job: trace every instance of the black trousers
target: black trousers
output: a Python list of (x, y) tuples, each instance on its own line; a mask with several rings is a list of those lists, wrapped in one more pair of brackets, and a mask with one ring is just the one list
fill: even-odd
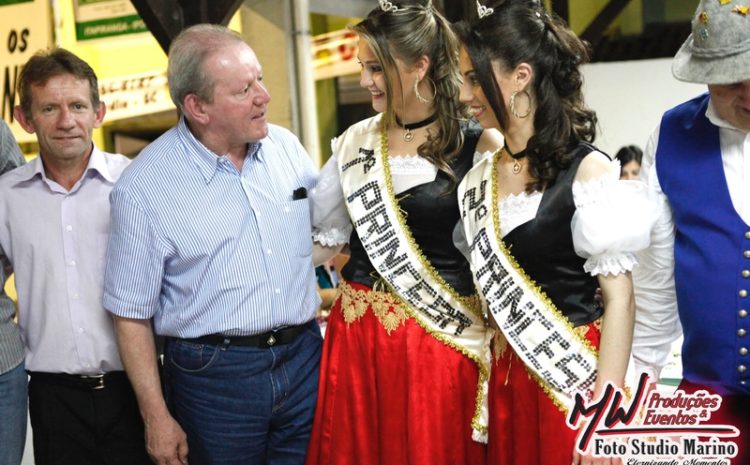
[(101, 386), (97, 380), (83, 380), (71, 375), (60, 375), (31, 372), (29, 386), (29, 407), (33, 436), (34, 457), (36, 465), (154, 465), (146, 453), (143, 424), (132, 387), (123, 372), (107, 376)]

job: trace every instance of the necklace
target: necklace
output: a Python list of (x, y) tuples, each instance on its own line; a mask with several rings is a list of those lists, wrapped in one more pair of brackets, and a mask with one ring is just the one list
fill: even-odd
[(525, 149), (515, 154), (511, 153), (507, 146), (504, 146), (502, 149), (503, 154), (507, 154), (513, 160), (513, 164), (512, 171), (514, 175), (518, 175), (521, 171), (522, 167), (521, 162), (520, 164), (519, 159), (526, 157), (526, 151)]
[(403, 124), (396, 115), (396, 122), (399, 126), (403, 127), (405, 131), (403, 135), (403, 140), (406, 142), (411, 142), (414, 137), (412, 130), (424, 127), (434, 122), (437, 118), (437, 113), (434, 113), (425, 119), (414, 123), (407, 124)]

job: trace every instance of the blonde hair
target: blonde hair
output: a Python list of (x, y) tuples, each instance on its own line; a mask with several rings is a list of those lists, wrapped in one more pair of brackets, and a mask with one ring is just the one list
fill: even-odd
[(386, 110), (384, 114), (386, 129), (397, 125), (394, 107), (393, 83), (399, 76), (395, 58), (399, 59), (408, 66), (415, 64), (422, 56), (428, 56), (430, 64), (426, 77), (434, 83), (435, 91), (434, 105), (440, 130), (429, 136), (427, 141), (418, 148), (418, 154), (455, 179), (454, 175), (448, 164), (459, 152), (463, 144), (463, 133), (461, 127), (461, 105), (458, 99), (461, 84), (458, 55), (459, 43), (447, 20), (431, 6), (431, 2), (403, 1), (393, 3), (399, 9), (385, 11), (379, 7), (371, 11), (367, 18), (350, 29), (366, 42), (383, 68), (386, 79)]

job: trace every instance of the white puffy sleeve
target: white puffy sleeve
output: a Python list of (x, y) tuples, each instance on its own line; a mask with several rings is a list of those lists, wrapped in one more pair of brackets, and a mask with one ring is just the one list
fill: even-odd
[[(337, 158), (335, 152), (333, 154), (320, 171), (319, 179), (316, 187), (311, 190), (310, 195), (311, 218), (313, 230), (313, 240), (325, 246), (330, 247), (348, 243), (353, 228), (344, 200), (344, 196), (340, 181)], [(335, 138), (331, 145), (335, 146)]]
[(650, 238), (650, 231), (656, 216), (655, 206), (649, 198), (645, 184), (640, 181), (619, 181), (620, 166), (618, 160), (610, 161), (604, 172), (590, 178), (577, 179), (573, 185), (573, 195), (576, 207), (571, 226), (574, 246), (577, 254), (587, 259), (583, 268), (592, 275), (616, 275), (633, 270), (638, 262), (635, 253), (649, 246)]

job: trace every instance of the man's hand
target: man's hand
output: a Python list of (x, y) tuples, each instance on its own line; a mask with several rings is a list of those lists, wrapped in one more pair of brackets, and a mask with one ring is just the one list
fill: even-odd
[(146, 419), (145, 423), (146, 445), (147, 451), (154, 462), (158, 465), (183, 465), (188, 463), (188, 448), (186, 435), (174, 418), (168, 415), (161, 415)]
[(157, 366), (156, 351), (150, 320), (134, 319), (115, 316), (114, 321), (122, 361), (136, 395), (141, 415), (144, 420), (146, 447), (148, 454), (157, 465), (187, 465), (188, 450), (186, 434), (170, 414), (165, 402), (161, 387)]

